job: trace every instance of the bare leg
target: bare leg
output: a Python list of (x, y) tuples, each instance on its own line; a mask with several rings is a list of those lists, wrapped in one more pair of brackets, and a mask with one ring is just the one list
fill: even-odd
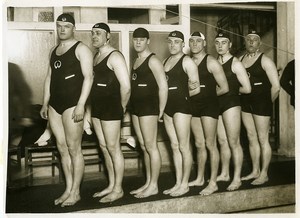
[(123, 197), (124, 193), (122, 188), (122, 184), (124, 171), (124, 159), (120, 144), (120, 137), (121, 121), (117, 120), (118, 121), (101, 121), (101, 126), (102, 124), (104, 136), (107, 144), (107, 148), (112, 161), (114, 172), (115, 177), (115, 181), (113, 189), (111, 193), (104, 197), (100, 200), (101, 203), (105, 203), (112, 202), (122, 197)]
[(103, 190), (99, 192), (94, 193), (93, 197), (101, 197), (106, 195), (112, 192), (115, 182), (115, 178), (112, 160), (107, 148), (106, 143), (103, 132), (100, 120), (96, 118), (92, 118), (93, 126), (94, 126), (94, 130), (97, 136), (98, 140), (100, 144), (100, 148), (103, 154), (106, 168), (108, 173), (108, 183), (109, 181), (108, 187), (107, 187)]
[[(224, 112), (222, 116), (223, 118), (223, 122), (225, 127), (226, 133), (230, 147), (232, 152), (234, 168), (234, 174), (233, 179), (231, 183), (228, 187), (227, 190), (232, 191), (238, 189), (241, 185), (241, 172), (243, 160), (243, 153), (239, 138), (240, 137), (241, 115), (241, 108), (239, 107), (233, 107)], [(234, 120), (237, 122), (232, 122), (232, 120)]]
[(222, 116), (219, 116), (218, 122), (217, 133), (217, 137), (220, 147), (221, 166), (221, 174), (217, 177), (217, 181), (229, 181), (230, 179), (229, 169), (230, 165), (231, 152), (229, 146), (228, 142), (224, 125), (223, 121)]
[(166, 130), (167, 133), (170, 140), (173, 156), (173, 160), (175, 168), (176, 180), (176, 181), (175, 185), (171, 188), (164, 191), (162, 192), (165, 194), (170, 194), (179, 188), (180, 185), (182, 180), (182, 157), (179, 148), (179, 144), (173, 121), (173, 118), (165, 114), (164, 115), (164, 122)]
[(143, 152), (144, 161), (145, 165), (146, 173), (146, 181), (144, 185), (137, 189), (130, 192), (130, 194), (131, 194), (135, 195), (140, 193), (146, 189), (149, 186), (150, 182), (151, 175), (150, 168), (150, 158), (145, 146), (145, 144), (141, 130), (139, 119), (137, 116), (133, 115), (132, 116), (132, 120), (135, 131), (136, 134), (140, 145)]
[(179, 142), (179, 147), (182, 158), (182, 179), (179, 188), (170, 193), (171, 196), (180, 196), (188, 192), (189, 190), (189, 185), (188, 185), (192, 164), (192, 156), (190, 146), (190, 139), (191, 115), (184, 114), (180, 113), (176, 113), (173, 118), (177, 137)]
[(191, 128), (194, 136), (196, 149), (197, 149), (197, 175), (196, 179), (190, 182), (189, 181), (189, 186), (202, 186), (204, 183), (204, 178), (205, 166), (207, 158), (207, 151), (205, 145), (205, 141), (201, 119), (197, 117), (192, 117), (191, 124)]
[(219, 162), (219, 154), (216, 143), (217, 122), (217, 120), (213, 118), (209, 117), (202, 117), (201, 119), (204, 131), (204, 135), (206, 140), (206, 146), (209, 152), (210, 158), (210, 163), (211, 173), (209, 182), (208, 186), (199, 193), (201, 195), (209, 195), (213, 193), (218, 190), (218, 187), (216, 182), (217, 178)]
[(254, 180), (251, 184), (255, 185), (259, 185), (263, 184), (268, 181), (268, 170), (271, 159), (272, 153), (271, 147), (269, 143), (269, 129), (270, 117), (266, 116), (261, 116), (253, 115), (258, 135), (259, 141), (261, 147), (262, 167), (259, 177)]
[(135, 197), (140, 198), (145, 198), (154, 195), (158, 194), (158, 181), (161, 165), (161, 159), (159, 151), (157, 145), (157, 128), (158, 126), (157, 121), (158, 117), (156, 116), (144, 116), (139, 118), (139, 122), (141, 131), (144, 141), (147, 155), (148, 155), (149, 159), (149, 183), (147, 187), (141, 192), (136, 195), (135, 196)]
[(73, 119), (72, 120), (72, 115), (74, 108), (70, 108), (65, 111), (62, 115), (62, 119), (64, 127), (68, 149), (70, 154), (72, 167), (73, 178), (73, 182), (69, 197), (62, 203), (61, 207), (68, 206), (73, 206), (76, 202), (80, 200), (80, 186), (82, 179), (84, 171), (84, 161), (82, 152), (81, 148), (81, 144), (83, 131), (83, 121), (75, 123)]
[(61, 207), (74, 205), (78, 201), (80, 200), (80, 185), (82, 178), (84, 170), (84, 163), (83, 156), (81, 150), (81, 140), (83, 129), (83, 122), (75, 123), (72, 118), (74, 107), (67, 109), (61, 116), (51, 107), (49, 107), (49, 111), (50, 125), (57, 140), (57, 146), (62, 158), (62, 165), (63, 169), (66, 179), (66, 189), (62, 196), (55, 200), (55, 205), (62, 203)]
[(66, 182), (66, 188), (64, 192), (59, 198), (55, 199), (54, 204), (57, 205), (63, 203), (69, 196), (72, 186), (73, 182), (72, 173), (72, 167), (70, 155), (68, 149), (67, 143), (66, 142), (64, 129), (62, 121), (61, 115), (56, 112), (52, 107), (49, 107), (49, 121), (50, 125), (53, 130), (53, 133), (56, 139), (56, 141), (57, 147), (61, 157), (62, 168), (65, 176)]
[(244, 177), (241, 178), (241, 180), (248, 180), (257, 178), (260, 174), (260, 148), (258, 139), (257, 132), (252, 114), (248, 113), (242, 112), (242, 120), (244, 125), (246, 129), (249, 142), (249, 146), (250, 154), (252, 162), (252, 172), (248, 175)]

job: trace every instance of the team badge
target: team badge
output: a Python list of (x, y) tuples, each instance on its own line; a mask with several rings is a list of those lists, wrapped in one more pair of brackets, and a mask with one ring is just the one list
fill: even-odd
[(61, 61), (58, 60), (54, 62), (54, 67), (55, 69), (59, 69), (60, 68), (62, 64)]
[(138, 74), (134, 73), (132, 75), (132, 80), (136, 80), (137, 79), (137, 75)]
[(62, 21), (65, 22), (68, 20), (64, 17), (62, 17)]
[(251, 75), (248, 71), (247, 73), (247, 74), (250, 79)]

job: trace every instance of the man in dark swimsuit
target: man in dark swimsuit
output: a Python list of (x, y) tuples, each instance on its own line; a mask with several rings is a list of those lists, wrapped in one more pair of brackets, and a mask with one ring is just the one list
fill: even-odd
[(200, 32), (194, 32), (189, 39), (189, 45), (193, 61), (198, 65), (198, 70), (200, 82), (201, 92), (191, 98), (192, 106), (192, 115), (191, 128), (194, 136), (196, 149), (197, 149), (197, 178), (189, 183), (190, 186), (201, 186), (204, 184), (205, 180), (204, 176), (207, 157), (207, 149), (209, 153), (210, 163), (210, 177), (208, 186), (202, 190), (199, 194), (204, 195), (208, 195), (213, 193), (218, 190), (217, 182), (217, 178), (219, 162), (219, 154), (216, 142), (217, 125), (219, 113), (219, 104), (217, 96), (222, 95), (228, 91), (228, 84), (222, 67), (214, 57), (205, 52), (206, 42), (205, 36)]
[(83, 121), (86, 101), (89, 95), (93, 80), (93, 60), (91, 51), (86, 45), (74, 39), (75, 23), (74, 18), (68, 14), (62, 14), (57, 19), (56, 23), (58, 36), (60, 40), (59, 45), (52, 49), (50, 53), (50, 62), (47, 75), (45, 80), (43, 105), (40, 113), (43, 119), (49, 119), (50, 125), (57, 142), (57, 147), (60, 153), (63, 171), (66, 179), (66, 189), (62, 195), (54, 201), (55, 205), (61, 204), (62, 207), (74, 205), (80, 198), (80, 185), (84, 171), (84, 161), (81, 149), (81, 144), (83, 129)]
[(241, 110), (240, 93), (247, 94), (251, 92), (251, 85), (245, 69), (240, 61), (230, 53), (230, 50), (232, 43), (227, 33), (219, 32), (215, 39), (215, 47), (218, 54), (218, 60), (222, 66), (228, 82), (229, 90), (226, 94), (219, 96), (220, 112), (218, 123), (217, 136), (220, 147), (220, 152), (222, 167), (221, 174), (217, 177), (217, 181), (230, 181), (229, 167), (231, 154), (232, 154), (234, 170), (233, 179), (231, 183), (227, 188), (227, 190), (232, 191), (238, 189), (241, 185), (241, 172), (243, 160), (243, 151), (240, 142), (241, 114)]
[[(251, 184), (256, 185), (260, 185), (268, 181), (268, 168), (271, 160), (272, 152), (269, 140), (270, 119), (272, 113), (273, 103), (279, 95), (280, 87), (278, 73), (275, 65), (273, 61), (259, 50), (261, 43), (261, 39), (256, 30), (250, 29), (249, 33), (245, 38), (247, 53), (243, 56), (240, 59), (247, 71), (251, 85), (251, 93), (246, 95), (241, 95), (242, 111), (242, 120), (247, 132), (249, 143), (249, 148), (252, 161), (252, 172), (247, 176), (241, 178), (244, 180), (255, 179)], [(260, 169), (260, 157), (262, 161), (262, 166)]]
[(110, 45), (110, 29), (108, 25), (104, 23), (96, 23), (92, 29), (92, 45), (99, 50), (98, 51), (94, 58), (94, 71), (95, 75), (91, 93), (91, 111), (92, 121), (101, 149), (103, 153), (108, 173), (108, 178), (109, 182), (108, 187), (101, 191), (94, 194), (93, 197), (102, 197), (99, 202), (103, 203), (112, 202), (123, 197), (124, 193), (122, 188), (122, 184), (124, 171), (124, 159), (120, 144), (121, 121), (126, 110), (126, 108), (130, 95), (130, 79), (125, 59), (121, 53)]
[(146, 183), (141, 187), (130, 192), (133, 195), (138, 198), (144, 198), (158, 193), (158, 181), (161, 165), (161, 159), (157, 143), (157, 136), (158, 122), (162, 121), (162, 119), (168, 95), (168, 87), (163, 66), (161, 62), (154, 53), (151, 52), (149, 48), (150, 39), (149, 32), (143, 28), (137, 28), (133, 33), (133, 45), (138, 57), (133, 64), (131, 76), (131, 112), (133, 125), (140, 145), (143, 151), (146, 174)]
[(197, 66), (190, 57), (185, 55), (182, 50), (184, 46), (184, 37), (182, 33), (178, 31), (172, 31), (168, 37), (168, 48), (171, 55), (164, 61), (164, 69), (166, 73), (169, 89), (167, 102), (164, 115), (164, 121), (166, 130), (169, 137), (173, 153), (173, 159), (175, 167), (176, 179), (176, 184), (171, 188), (162, 192), (165, 194), (169, 194), (172, 196), (181, 196), (189, 191), (189, 187), (188, 183), (192, 164), (192, 156), (190, 148), (190, 130), (192, 114), (191, 110), (190, 97), (199, 93), (200, 91), (200, 86)]

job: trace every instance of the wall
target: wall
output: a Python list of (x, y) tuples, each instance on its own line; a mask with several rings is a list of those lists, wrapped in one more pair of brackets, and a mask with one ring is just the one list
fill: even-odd
[[(286, 2), (277, 3), (277, 18), (278, 16), (277, 25), (277, 47), (281, 50), (278, 50), (277, 59), (277, 67), (281, 75), (287, 63), (291, 60), (295, 58), (294, 53), (295, 55), (295, 6), (293, 2), (285, 3)], [(290, 98), (288, 94), (282, 89), (281, 89), (279, 97), (280, 119), (280, 146), (278, 152), (280, 154), (288, 156), (295, 156), (295, 112), (294, 108), (290, 104)]]

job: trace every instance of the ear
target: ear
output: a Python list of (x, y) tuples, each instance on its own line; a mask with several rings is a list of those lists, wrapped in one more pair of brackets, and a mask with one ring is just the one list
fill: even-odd
[(206, 47), (207, 43), (205, 39), (204, 41), (204, 45), (203, 43), (204, 47)]
[(147, 43), (149, 46), (150, 42), (150, 39), (147, 39)]
[(230, 40), (229, 47), (230, 49), (232, 46), (232, 42)]
[(111, 34), (109, 33), (108, 32), (106, 38), (107, 36), (107, 40), (109, 40), (111, 38)]
[(183, 42), (182, 45), (182, 47), (185, 47), (185, 42)]

